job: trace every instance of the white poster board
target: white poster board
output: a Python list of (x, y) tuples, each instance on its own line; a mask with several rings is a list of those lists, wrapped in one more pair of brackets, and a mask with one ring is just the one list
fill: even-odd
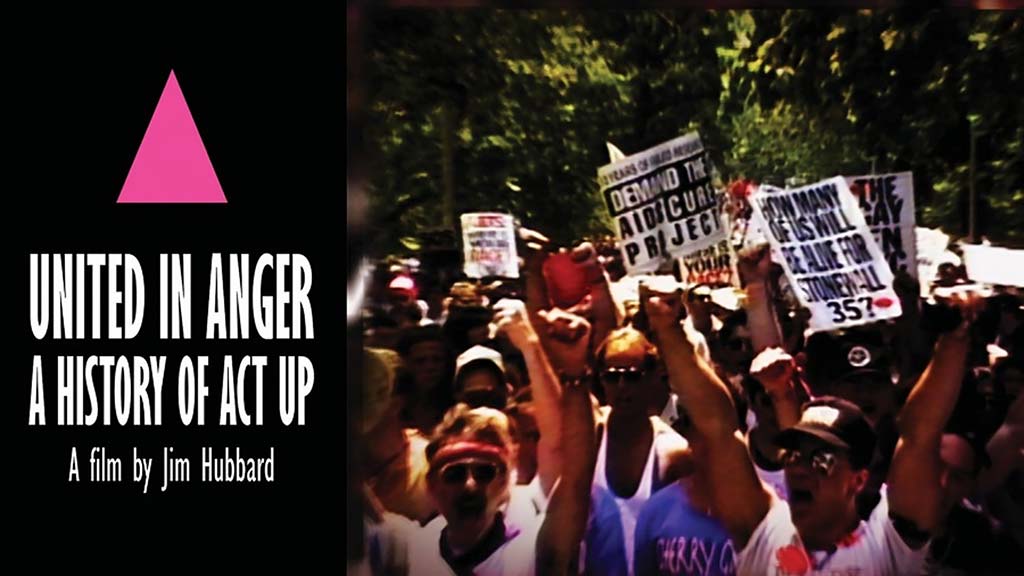
[(833, 330), (900, 316), (902, 312), (899, 300), (892, 286), (893, 274), (867, 225), (857, 202), (843, 178), (838, 176), (806, 186), (787, 190), (762, 185), (751, 197), (754, 217), (768, 238), (772, 248), (782, 255), (782, 266), (801, 304), (810, 311), (809, 330), (813, 332)]
[(688, 286), (699, 284), (707, 284), (713, 286), (719, 286), (730, 285), (740, 287), (740, 281), (737, 266), (737, 256), (730, 241), (726, 239), (706, 248), (694, 252), (679, 259), (681, 277), (684, 284)]
[(610, 215), (614, 222), (619, 245), (627, 272), (632, 275), (650, 273), (674, 259), (715, 244), (727, 237), (728, 232), (721, 216), (721, 197), (711, 184), (711, 166), (698, 134), (690, 133), (636, 154), (624, 157), (598, 169), (598, 179), (601, 192)]
[(464, 273), (471, 278), (497, 277), (518, 278), (519, 274), (514, 219), (510, 214), (489, 213), (463, 213), (460, 218), (462, 230), (464, 257)]
[(915, 231), (916, 252), (918, 276), (921, 287), (921, 297), (927, 297), (930, 291), (930, 286), (937, 276), (939, 267), (946, 254), (950, 239), (948, 235), (937, 229), (931, 229), (918, 226)]
[(1024, 250), (1016, 250), (991, 246), (962, 244), (963, 258), (968, 277), (975, 282), (994, 285), (1024, 287)]
[(915, 277), (919, 274), (916, 265), (915, 217), (915, 204), (912, 171), (888, 174), (846, 177), (847, 184), (858, 199), (860, 207), (865, 219), (893, 272), (904, 271)]

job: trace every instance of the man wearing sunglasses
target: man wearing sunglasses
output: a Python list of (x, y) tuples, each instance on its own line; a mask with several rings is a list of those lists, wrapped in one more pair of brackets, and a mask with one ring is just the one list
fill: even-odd
[(598, 431), (599, 445), (593, 483), (594, 514), (586, 535), (586, 570), (588, 574), (632, 574), (635, 526), (641, 508), (657, 490), (672, 483), (689, 471), (692, 460), (686, 441), (659, 418), (650, 414), (651, 396), (656, 393), (664, 375), (664, 369), (659, 360), (657, 350), (641, 332), (630, 326), (611, 332), (595, 353), (598, 374), (611, 409)]
[[(836, 398), (822, 398), (807, 404), (794, 428), (784, 431), (779, 440), (787, 450), (784, 460), (790, 504), (772, 496), (759, 479), (732, 414), (733, 407), (727, 391), (712, 369), (696, 355), (675, 321), (680, 302), (672, 295), (659, 295), (648, 300), (647, 309), (668, 366), (670, 381), (708, 446), (706, 463), (711, 479), (713, 506), (738, 550), (738, 574), (824, 574), (899, 575), (920, 573), (929, 537), (941, 519), (941, 498), (939, 445), (945, 425), (956, 402), (967, 356), (969, 321), (940, 338), (931, 363), (913, 389), (900, 415), (900, 438), (889, 472), (888, 488), (866, 523), (857, 515), (856, 498), (868, 480), (868, 467), (876, 440), (873, 429), (857, 406)], [(976, 317), (976, 304), (964, 302), (964, 318)]]
[(594, 459), (594, 427), (588, 387), (566, 381), (562, 405), (565, 416), (561, 430), (565, 442), (577, 447), (575, 457), (567, 460), (562, 467), (562, 478), (551, 494), (551, 509), (537, 522), (519, 523), (502, 513), (510, 497), (511, 472), (516, 462), (515, 445), (510, 435), (508, 417), (501, 412), (490, 408), (473, 408), (461, 403), (450, 410), (425, 449), (429, 463), (428, 488), (441, 513), (440, 517), (429, 523), (410, 538), (409, 563), (411, 574), (436, 575), (534, 575), (539, 564), (544, 573), (566, 573), (577, 556), (588, 512), (589, 488)]
[(448, 412), (426, 448), (429, 469), (427, 481), (430, 494), (442, 515), (427, 525), (411, 539), (410, 566), (412, 573), (432, 574), (469, 573), (476, 568), (496, 568), (504, 564), (504, 557), (532, 553), (532, 542), (526, 543), (531, 535), (521, 535), (522, 527), (507, 527), (500, 510), (509, 497), (511, 467), (515, 460), (506, 416), (497, 410), (486, 408), (472, 408), (465, 404), (459, 404)]

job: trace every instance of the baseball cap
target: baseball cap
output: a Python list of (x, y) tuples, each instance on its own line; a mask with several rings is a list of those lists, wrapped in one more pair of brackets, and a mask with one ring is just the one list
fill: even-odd
[(879, 331), (874, 329), (815, 333), (808, 339), (805, 351), (805, 373), (813, 389), (817, 391), (825, 391), (838, 382), (875, 383), (891, 383), (890, 368), (892, 360)]
[(456, 381), (460, 377), (466, 368), (470, 365), (476, 363), (485, 364), (490, 363), (500, 371), (503, 376), (505, 372), (504, 363), (501, 354), (495, 350), (481, 345), (475, 345), (459, 355), (456, 361)]
[(776, 438), (776, 444), (783, 448), (796, 448), (802, 438), (810, 435), (832, 446), (849, 451), (851, 464), (857, 469), (867, 468), (873, 457), (877, 441), (875, 430), (857, 405), (837, 397), (824, 396), (805, 403), (799, 423), (781, 432)]
[(388, 288), (391, 293), (395, 293), (402, 294), (413, 299), (417, 298), (419, 291), (413, 278), (405, 274), (401, 274), (394, 277), (388, 284)]
[[(506, 408), (508, 391), (503, 361), (500, 353), (488, 347), (477, 345), (470, 348), (458, 357), (456, 361), (455, 390), (457, 399), (474, 407), (487, 406), (494, 408), (502, 409)], [(478, 369), (486, 369), (494, 373), (497, 379), (494, 383), (494, 387), (476, 386), (472, 389), (465, 389), (465, 378), (468, 371)]]

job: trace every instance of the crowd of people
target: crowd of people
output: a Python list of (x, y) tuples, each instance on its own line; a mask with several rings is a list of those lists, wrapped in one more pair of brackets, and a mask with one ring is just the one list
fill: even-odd
[[(973, 285), (963, 269), (945, 264), (936, 278), (915, 279), (901, 271), (895, 283), (904, 311), (900, 319), (805, 336), (806, 315), (782, 294), (779, 270), (765, 245), (739, 253), (740, 289), (686, 285), (677, 276), (627, 277), (612, 248), (585, 242), (571, 249), (556, 249), (540, 234), (523, 229), (521, 279), (439, 281), (427, 271), (383, 267), (374, 277), (363, 307), (363, 366), (362, 405), (357, 429), (365, 531), (363, 574), (843, 575), (1008, 574), (1024, 572), (1024, 394), (1024, 309), (1014, 289)], [(554, 277), (548, 259), (570, 257), (576, 286)]]

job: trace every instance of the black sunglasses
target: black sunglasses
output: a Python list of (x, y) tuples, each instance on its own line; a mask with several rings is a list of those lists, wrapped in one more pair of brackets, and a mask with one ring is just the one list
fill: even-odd
[(611, 367), (604, 370), (601, 375), (604, 382), (610, 384), (616, 384), (623, 380), (630, 385), (639, 383), (647, 371), (643, 368), (632, 367), (628, 368), (617, 368)]
[(450, 464), (443, 467), (440, 472), (440, 477), (444, 483), (451, 485), (461, 485), (465, 483), (470, 474), (476, 483), (482, 485), (486, 485), (493, 481), (500, 473), (504, 472), (504, 467), (490, 462), (474, 461), (460, 462)]
[(830, 477), (838, 463), (838, 452), (830, 448), (820, 448), (816, 450), (808, 452), (803, 452), (798, 449), (788, 449), (784, 451), (782, 461), (785, 466), (792, 466), (800, 463), (804, 463), (821, 475), (825, 477)]

